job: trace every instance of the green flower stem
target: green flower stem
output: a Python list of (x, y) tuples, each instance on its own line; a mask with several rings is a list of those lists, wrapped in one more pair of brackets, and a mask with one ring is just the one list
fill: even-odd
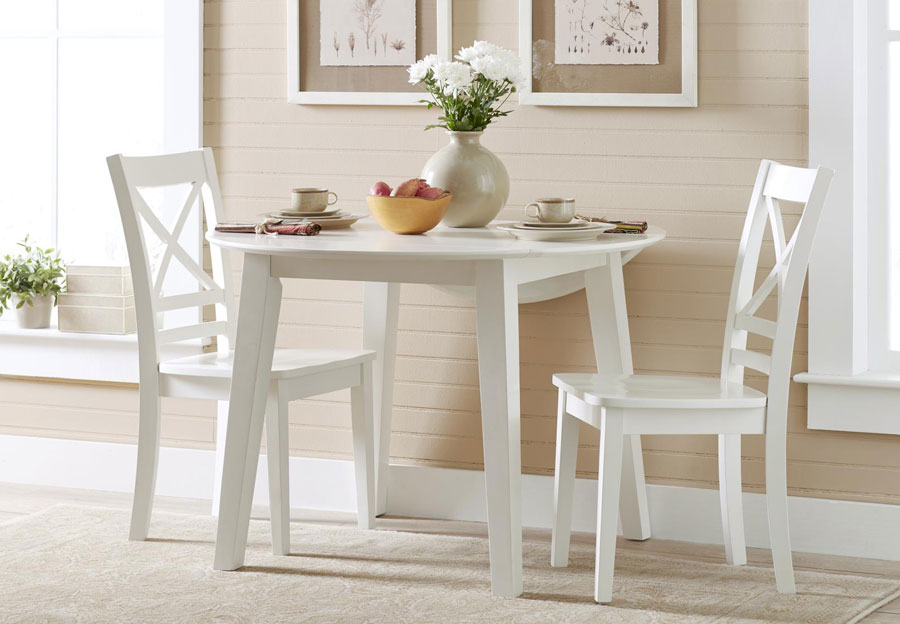
[[(446, 94), (434, 78), (433, 72), (429, 71), (423, 82), (432, 100), (422, 100), (430, 109), (436, 107), (441, 108), (444, 114), (438, 117), (439, 123), (426, 126), (426, 130), (433, 128), (442, 128), (452, 131), (482, 131), (497, 118), (507, 116), (510, 111), (502, 110), (510, 95), (517, 90), (509, 80), (495, 81), (478, 74), (470, 86), (457, 92)], [(495, 106), (499, 100), (500, 104)]]

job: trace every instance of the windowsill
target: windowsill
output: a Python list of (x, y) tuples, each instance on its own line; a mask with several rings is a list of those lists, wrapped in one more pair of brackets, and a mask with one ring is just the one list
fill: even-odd
[(801, 373), (794, 376), (795, 382), (808, 384), (808, 429), (843, 431), (900, 435), (900, 374), (868, 371), (855, 375), (832, 375)]
[[(0, 375), (9, 376), (133, 383), (138, 383), (138, 343), (136, 334), (119, 335), (60, 332), (56, 326), (55, 318), (48, 329), (20, 329), (15, 321), (0, 318)], [(162, 356), (166, 359), (186, 356), (202, 352), (202, 346), (198, 340), (188, 343), (180, 343), (165, 346)]]
[(827, 385), (834, 386), (847, 386), (865, 388), (885, 388), (900, 389), (900, 374), (869, 371), (855, 375), (831, 375), (817, 374), (805, 372), (796, 374), (793, 379), (798, 383)]
[(54, 310), (54, 317), (51, 322), (51, 327), (39, 329), (23, 329), (19, 327), (16, 321), (0, 318), (0, 340), (10, 337), (26, 337), (34, 340), (68, 342), (82, 342), (94, 344), (100, 342), (131, 343), (137, 343), (137, 337), (135, 333), (122, 335), (72, 332), (62, 332), (58, 330)]

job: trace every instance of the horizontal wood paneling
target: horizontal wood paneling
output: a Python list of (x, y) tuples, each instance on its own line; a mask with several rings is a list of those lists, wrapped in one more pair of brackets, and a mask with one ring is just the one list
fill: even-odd
[[(484, 143), (502, 157), (515, 184), (504, 217), (515, 218), (536, 195), (575, 194), (581, 211), (600, 216), (644, 218), (667, 229), (670, 238), (643, 253), (625, 269), (635, 366), (643, 372), (717, 374), (737, 242), (759, 159), (765, 157), (803, 166), (807, 160), (808, 108), (807, 2), (799, 0), (699, 0), (700, 107), (693, 109), (518, 108), (486, 133)], [(393, 182), (416, 175), (426, 158), (446, 142), (440, 131), (422, 132), (435, 113), (411, 108), (300, 106), (285, 103), (285, 3), (281, 0), (206, 1), (204, 142), (214, 148), (229, 218), (249, 218), (286, 205), (291, 187), (316, 184), (336, 190), (347, 209), (365, 211), (364, 192), (377, 178)], [(393, 461), (479, 469), (482, 462), (474, 315), (470, 298), (430, 287), (407, 285), (402, 290), (392, 446)], [(548, 379), (556, 370), (589, 371), (595, 364), (582, 292), (555, 301), (521, 306), (523, 467), (531, 473), (550, 473), (553, 461), (555, 393)], [(894, 437), (818, 432), (806, 429), (806, 387), (793, 384), (789, 412), (789, 484), (793, 494), (900, 503), (900, 440)], [(133, 440), (136, 432), (136, 388), (0, 379), (0, 432), (110, 440)], [(286, 281), (278, 346), (359, 346), (361, 338), (362, 286), (356, 283)], [(291, 405), (290, 446), (297, 455), (350, 458), (348, 392), (339, 392)], [(714, 488), (717, 476), (714, 437), (647, 437), (643, 440), (649, 481)], [(516, 0), (454, 0), (455, 46), (480, 38), (517, 47)], [(214, 407), (199, 401), (164, 401), (163, 444), (208, 447), (214, 442)], [(743, 443), (745, 487), (760, 492), (763, 481), (763, 440), (748, 436)], [(597, 433), (584, 430), (577, 462), (580, 475), (596, 473)], [(794, 371), (804, 370), (807, 350), (805, 299), (796, 343)], [(787, 226), (796, 225), (797, 207), (785, 206)], [(763, 389), (764, 379), (750, 375), (748, 384)], [(764, 351), (769, 343), (759, 338), (750, 345)], [(773, 313), (773, 302), (766, 302), (762, 314)], [(773, 262), (766, 257), (760, 280)]]

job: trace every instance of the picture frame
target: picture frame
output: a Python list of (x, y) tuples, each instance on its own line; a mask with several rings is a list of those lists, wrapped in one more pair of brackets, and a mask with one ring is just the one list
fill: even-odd
[[(303, 63), (315, 63), (319, 70), (325, 70), (333, 76), (329, 82), (353, 83), (353, 76), (360, 76), (351, 70), (365, 69), (368, 75), (387, 70), (395, 71), (402, 76), (402, 83), (406, 82), (406, 68), (402, 66), (378, 67), (322, 67), (318, 56), (308, 52), (313, 48), (303, 37), (304, 31), (303, 17), (309, 6), (305, 3), (316, 3), (313, 8), (326, 0), (287, 0), (288, 101), (295, 104), (312, 105), (366, 105), (405, 106), (420, 105), (426, 94), (412, 85), (400, 85), (392, 91), (377, 91), (367, 87), (362, 90), (332, 90), (321, 88), (306, 89), (302, 76), (307, 70)], [(452, 0), (416, 0), (417, 20), (424, 19), (422, 8), (434, 12), (435, 30), (433, 37), (426, 24), (422, 24), (420, 29), (428, 32), (433, 44), (430, 48), (416, 54), (417, 59), (434, 52), (443, 58), (451, 59), (452, 55)], [(319, 24), (313, 24), (306, 32), (315, 31), (318, 40)], [(391, 79), (396, 84), (399, 79), (392, 75)]]
[[(541, 14), (538, 19), (546, 19), (549, 9), (552, 23), (553, 0), (519, 0), (519, 48), (528, 83), (518, 92), (520, 104), (544, 106), (619, 107), (697, 107), (698, 101), (697, 0), (659, 0), (661, 20), (666, 12), (662, 8), (667, 7), (679, 15), (676, 25), (676, 36), (680, 36), (680, 47), (673, 38), (668, 53), (663, 49), (658, 65), (570, 65), (553, 67), (553, 63), (547, 63), (539, 68), (552, 73), (556, 68), (566, 67), (558, 73), (578, 74), (577, 80), (569, 79), (569, 83), (578, 83), (574, 90), (546, 88), (536, 85), (535, 64), (540, 61), (539, 54), (548, 55), (549, 43), (543, 38), (539, 40), (544, 45), (535, 51), (535, 30), (547, 30), (546, 25), (535, 23), (535, 7), (540, 4)], [(662, 92), (654, 91), (662, 81), (650, 77), (660, 76), (661, 72), (666, 72), (676, 85)], [(615, 84), (617, 76), (621, 76), (622, 90), (590, 90), (591, 81), (597, 84)], [(639, 89), (642, 75), (646, 76), (647, 92)], [(567, 80), (555, 80), (556, 87)]]

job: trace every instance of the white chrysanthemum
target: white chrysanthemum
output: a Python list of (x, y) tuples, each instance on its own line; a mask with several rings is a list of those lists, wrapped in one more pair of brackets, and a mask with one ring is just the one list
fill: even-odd
[(506, 77), (512, 84), (520, 84), (524, 79), (524, 73), (522, 70), (522, 65), (521, 60), (517, 54), (509, 50), (501, 48), (496, 54), (500, 61), (506, 68)]
[(434, 78), (447, 94), (455, 94), (464, 89), (472, 84), (473, 78), (472, 72), (470, 67), (464, 63), (445, 61), (437, 63), (434, 67)]
[(435, 54), (430, 54), (409, 67), (408, 72), (410, 76), (409, 82), (412, 84), (418, 84), (426, 78), (429, 70), (433, 69), (441, 60), (439, 56)]
[(522, 72), (520, 59), (516, 53), (488, 42), (477, 41), (470, 47), (461, 49), (456, 58), (471, 65), (473, 70), (494, 81), (500, 81), (507, 80), (518, 87), (524, 80), (524, 73)]
[(470, 62), (472, 69), (476, 72), (491, 80), (500, 82), (506, 79), (508, 74), (508, 66), (498, 58), (494, 56), (481, 56), (473, 59)]
[(428, 70), (423, 60), (419, 60), (408, 68), (409, 78), (409, 84), (417, 84), (426, 78)]
[(522, 67), (520, 60), (517, 57), (512, 63), (507, 64), (507, 80), (514, 85), (517, 89), (521, 89), (526, 82), (526, 75)]
[(494, 54), (503, 49), (493, 43), (482, 41), (475, 41), (472, 46), (460, 49), (456, 57), (460, 61), (471, 63), (471, 61), (477, 58)]

